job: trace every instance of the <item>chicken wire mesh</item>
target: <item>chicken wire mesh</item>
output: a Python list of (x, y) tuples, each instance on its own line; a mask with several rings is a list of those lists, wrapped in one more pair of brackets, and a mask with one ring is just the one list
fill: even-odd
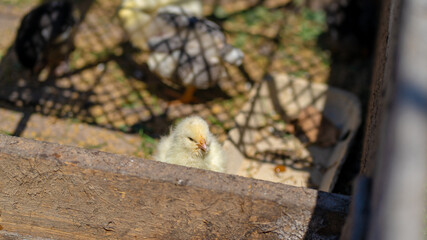
[(318, 188), (325, 191), (331, 191), (350, 142), (357, 130), (361, 120), (360, 103), (356, 97), (344, 91), (323, 84), (313, 83), (300, 78), (290, 77), (285, 74), (274, 74), (263, 79), (251, 92), (249, 100), (236, 117), (236, 127), (229, 132), (229, 138), (225, 144), (225, 148), (233, 157), (228, 168), (240, 175), (299, 186)]
[[(305, 78), (312, 82), (325, 82), (329, 73), (329, 54), (316, 46), (316, 37), (325, 30), (324, 15), (303, 7), (296, 1), (203, 1), (199, 8), (186, 10), (185, 4), (201, 3), (197, 1), (172, 1), (186, 17), (182, 26), (179, 19), (168, 18), (170, 24), (159, 23), (153, 24), (153, 20), (165, 5), (170, 5), (170, 1), (144, 1), (145, 9), (141, 9), (137, 1), (115, 1), (94, 1), (78, 29), (75, 39), (75, 49), (70, 55), (68, 68), (61, 70), (51, 79), (42, 74), (36, 80), (18, 64), (12, 45), (2, 59), (0, 67), (0, 96), (2, 100), (44, 115), (75, 119), (79, 121), (129, 133), (141, 132), (153, 142), (162, 135), (167, 134), (171, 124), (180, 118), (190, 115), (198, 115), (210, 122), (211, 130), (221, 142), (225, 141), (230, 130), (239, 125), (236, 117), (249, 97), (249, 93), (263, 78), (267, 73), (278, 71)], [(201, 76), (205, 81), (214, 83), (207, 89), (196, 89), (193, 103), (169, 104), (181, 96), (187, 90), (180, 83), (189, 75), (193, 75), (192, 81)], [(229, 45), (242, 50), (244, 57), (241, 65), (226, 62), (227, 54), (222, 49)], [(161, 72), (169, 67), (162, 65), (168, 57), (176, 61), (171, 69), (185, 69), (181, 71), (170, 71), (166, 74)], [(188, 11), (196, 11), (195, 16), (205, 18), (212, 22), (196, 24), (194, 18), (189, 16)], [(164, 55), (150, 64), (150, 53), (156, 50)], [(286, 166), (294, 165), (305, 158), (282, 163)], [(137, 154), (151, 159), (151, 151)], [(272, 158), (283, 158), (284, 154), (271, 153)], [(289, 121), (289, 117), (281, 116), (276, 122)], [(282, 132), (283, 124), (278, 124), (274, 132)], [(193, 33), (184, 29), (190, 25), (195, 29)], [(192, 55), (187, 53), (193, 49), (198, 49)], [(290, 88), (291, 94), (297, 96), (297, 92)], [(268, 116), (273, 120), (278, 116)], [(201, 63), (201, 67), (194, 66)]]

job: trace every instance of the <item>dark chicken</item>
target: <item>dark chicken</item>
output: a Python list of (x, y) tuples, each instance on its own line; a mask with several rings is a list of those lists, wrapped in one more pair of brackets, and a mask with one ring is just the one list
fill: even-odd
[(73, 7), (71, 3), (67, 1), (50, 1), (39, 6), (28, 13), (23, 19), (19, 28), (15, 42), (15, 50), (21, 64), (25, 67), (31, 70), (33, 74), (38, 75), (44, 67), (49, 67), (52, 72), (62, 61), (67, 59), (69, 54), (74, 50), (74, 37), (76, 30), (78, 21), (77, 17), (73, 15)]

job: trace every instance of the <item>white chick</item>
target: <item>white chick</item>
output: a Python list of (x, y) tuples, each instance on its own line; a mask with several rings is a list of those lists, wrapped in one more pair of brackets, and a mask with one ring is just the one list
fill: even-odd
[(187, 15), (177, 14), (172, 11), (173, 7), (166, 7), (158, 10), (157, 16), (153, 18), (147, 29), (152, 29), (152, 36), (148, 39), (148, 43), (151, 53), (147, 63), (150, 69), (164, 79), (168, 79), (179, 85), (187, 88), (180, 100), (183, 103), (191, 102), (194, 93), (196, 89), (206, 89), (217, 84), (220, 79), (226, 76), (224, 61), (237, 66), (242, 63), (243, 55), (242, 51), (226, 43), (226, 38), (220, 27), (215, 23), (206, 19)]
[(220, 172), (225, 172), (225, 162), (222, 147), (218, 142), (214, 136), (210, 133), (208, 124), (201, 118), (197, 116), (193, 116), (184, 119), (173, 129), (171, 131), (170, 135), (162, 138), (158, 145), (155, 160), (168, 163), (198, 168)]
[(154, 34), (153, 29), (149, 29), (148, 27), (153, 18), (158, 13), (158, 9), (168, 6), (169, 11), (180, 14), (195, 16), (202, 16), (202, 4), (200, 0), (123, 0), (118, 11), (118, 16), (125, 30), (129, 36), (132, 44), (137, 47), (144, 50), (148, 50), (147, 45), (147, 40)]

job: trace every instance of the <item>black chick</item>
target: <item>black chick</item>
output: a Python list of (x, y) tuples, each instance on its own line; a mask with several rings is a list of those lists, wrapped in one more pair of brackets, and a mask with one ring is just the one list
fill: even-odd
[(74, 50), (74, 37), (78, 20), (73, 14), (73, 7), (71, 3), (67, 1), (60, 1), (51, 1), (43, 4), (37, 7), (25, 15), (18, 30), (15, 42), (15, 50), (21, 64), (25, 67), (31, 70), (33, 74), (37, 75), (48, 65), (52, 71), (63, 61), (67, 59), (69, 54)]

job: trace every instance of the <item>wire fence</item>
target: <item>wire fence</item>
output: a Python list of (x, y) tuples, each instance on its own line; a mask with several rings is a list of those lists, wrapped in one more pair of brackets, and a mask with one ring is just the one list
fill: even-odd
[[(273, 72), (286, 72), (293, 78), (302, 77), (312, 82), (326, 82), (329, 72), (328, 53), (317, 47), (317, 38), (325, 29), (325, 15), (298, 5), (297, 1), (204, 1), (203, 5), (196, 1), (175, 1), (173, 5), (178, 6), (179, 15), (164, 11), (164, 6), (153, 6), (154, 2), (146, 2), (145, 10), (138, 8), (138, 4), (130, 5), (116, 0), (105, 2), (94, 0), (78, 29), (75, 39), (75, 49), (70, 55), (68, 69), (63, 70), (52, 79), (45, 80), (43, 73), (36, 80), (18, 64), (12, 45), (0, 64), (0, 98), (19, 107), (31, 108), (33, 112), (61, 118), (68, 118), (110, 129), (131, 133), (143, 133), (154, 140), (168, 133), (170, 127), (176, 120), (191, 115), (199, 115), (210, 123), (212, 132), (224, 143), (230, 130), (245, 126), (237, 117), (249, 99), (251, 91), (255, 91), (266, 75)], [(265, 139), (284, 133), (283, 124), (268, 124), (277, 117), (288, 124), (294, 116), (280, 110), (294, 104), (301, 92), (293, 86), (278, 90), (292, 97), (286, 102), (280, 101), (278, 109), (259, 109), (267, 121), (256, 126)], [(296, 153), (266, 152), (261, 149), (254, 149), (250, 157), (260, 161), (271, 158), (273, 163), (301, 169), (313, 165), (308, 156), (302, 157)], [(187, 91), (181, 82), (190, 81), (195, 85), (200, 85), (202, 89), (196, 89), (193, 103), (169, 104)], [(233, 61), (233, 47), (242, 50), (244, 57), (240, 66)], [(302, 92), (311, 94), (309, 106), (316, 101), (313, 86), (308, 83)], [(205, 20), (189, 16), (187, 12), (196, 11), (195, 15), (205, 16)], [(196, 4), (195, 10), (185, 4)], [(296, 112), (300, 112), (304, 107), (297, 107)], [(25, 129), (24, 118), (21, 125)], [(273, 159), (283, 159), (279, 163)], [(341, 132), (340, 138), (346, 133)]]

